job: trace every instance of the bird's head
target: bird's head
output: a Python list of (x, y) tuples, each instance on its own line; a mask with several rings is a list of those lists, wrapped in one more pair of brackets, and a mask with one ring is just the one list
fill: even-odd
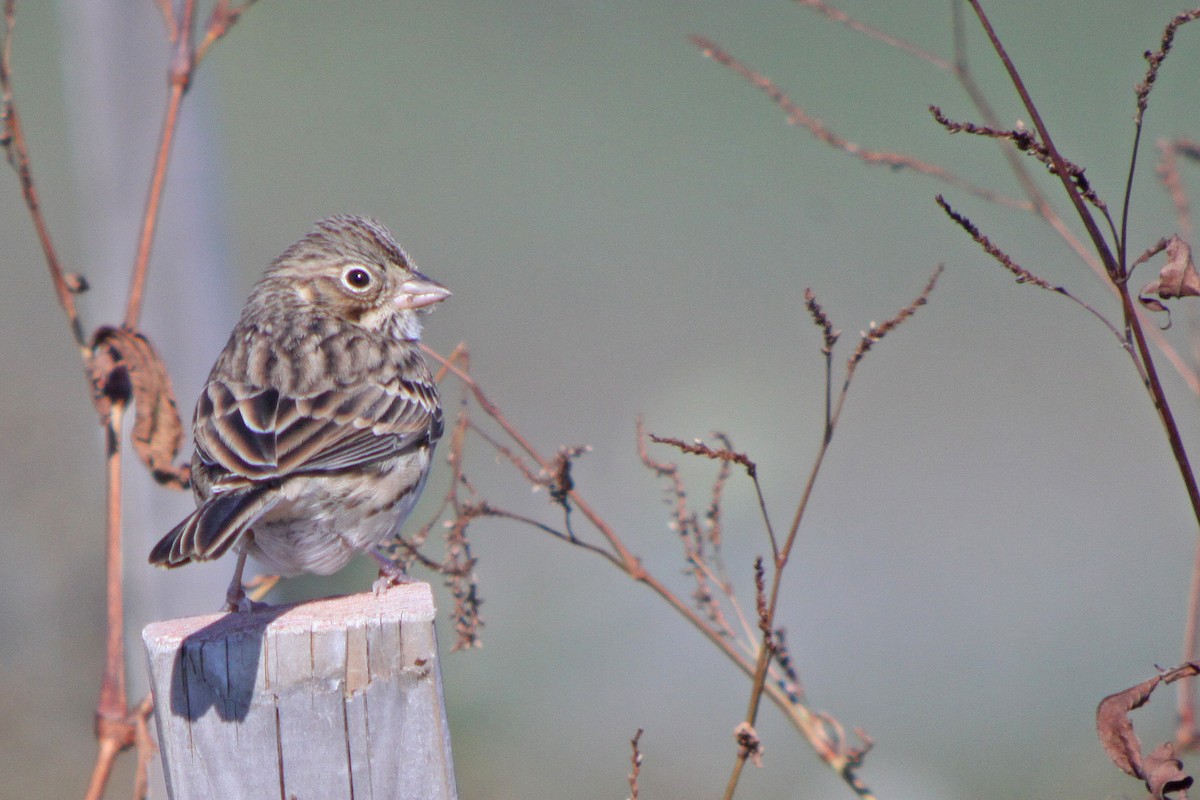
[(288, 305), (297, 304), (303, 309), (334, 316), (373, 331), (390, 330), (402, 338), (416, 340), (420, 334), (419, 314), (450, 295), (449, 290), (420, 272), (386, 229), (376, 221), (358, 216), (338, 215), (321, 220), (310, 232), (284, 252), (266, 273), (261, 286), (280, 296)]

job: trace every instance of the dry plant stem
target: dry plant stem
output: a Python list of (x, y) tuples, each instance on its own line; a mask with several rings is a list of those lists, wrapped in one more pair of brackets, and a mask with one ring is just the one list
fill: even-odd
[[(1134, 340), (1144, 368), (1147, 390), (1158, 413), (1190, 501), (1194, 517), (1200, 527), (1200, 492), (1184, 446), (1155, 367), (1142, 325), (1131, 298), (1126, 281), (1125, 264), (1117, 261), (1066, 171), (1065, 162), (1055, 146), (1020, 76), (999, 40), (978, 0), (969, 0), (1033, 122), (1055, 165), (1055, 170), (1090, 237), (1096, 250), (1120, 297), (1126, 325)], [(1197, 642), (1197, 626), (1200, 622), (1200, 535), (1198, 538), (1190, 588), (1183, 656), (1185, 661), (1195, 658)], [(1179, 712), (1180, 722), (1177, 736), (1182, 746), (1192, 746), (1197, 740), (1194, 694), (1185, 688), (1179, 692)]]
[(1029, 209), (1026, 203), (966, 181), (941, 167), (901, 153), (868, 150), (835, 134), (820, 120), (810, 115), (792, 100), (769, 77), (757, 72), (722, 49), (714, 42), (702, 36), (692, 36), (688, 39), (708, 57), (732, 70), (761, 90), (786, 114), (789, 123), (803, 127), (821, 142), (844, 152), (869, 164), (882, 165), (897, 169), (908, 169), (930, 176), (994, 203), (1009, 207)]
[(1108, 244), (1087, 207), (1084, 199), (1072, 180), (1066, 161), (1053, 143), (1048, 130), (1014, 65), (991, 25), (978, 0), (968, 0), (980, 21), (993, 47), (1009, 75), (1010, 79), (1048, 152), (1056, 175), (1062, 184), (1108, 274), (1115, 279), (1120, 277), (1120, 268)]
[(122, 749), (111, 738), (102, 738), (99, 742), (99, 748), (95, 766), (85, 796), (85, 800), (102, 800), (109, 779), (116, 760)]
[(149, 767), (154, 755), (157, 751), (157, 747), (150, 733), (150, 718), (154, 711), (154, 704), (153, 695), (148, 692), (132, 713), (135, 725), (135, 741), (137, 753), (137, 760), (134, 795), (135, 800), (141, 800), (149, 795)]
[[(967, 190), (999, 204), (1033, 210), (1099, 278), (1106, 278), (1105, 268), (1067, 226), (1038, 188), (1036, 182), (1019, 154), (1003, 143), (999, 143), (1000, 149), (1029, 203), (1001, 197), (987, 197), (986, 191)], [(960, 3), (952, 3), (955, 60), (951, 70), (988, 127), (1001, 127), (998, 119), (972, 74), (966, 58), (965, 35)], [(946, 64), (945, 60), (886, 34), (880, 35), (877, 30), (824, 3), (813, 0), (797, 0), (798, 4), (815, 9), (827, 17), (878, 40), (912, 54), (939, 67)], [(1147, 334), (1196, 396), (1200, 397), (1200, 374), (1177, 350), (1157, 327), (1149, 327)], [(764, 90), (786, 113), (790, 113), (788, 106), (777, 99), (777, 95), (787, 99), (769, 80), (722, 53), (725, 58), (713, 58), (731, 67)], [(842, 146), (842, 140), (834, 140), (827, 143), (852, 155), (858, 154)], [(917, 170), (938, 177), (937, 171)], [(693, 41), (698, 44), (707, 41), (694, 36)], [(1106, 281), (1116, 296), (1118, 291)]]
[[(1021, 155), (1003, 142), (997, 142), (1002, 154), (1035, 212), (1101, 280), (1108, 278), (1105, 268), (1091, 251), (1074, 235), (1041, 192)], [(999, 120), (982, 90), (975, 81), (966, 56), (965, 30), (959, 1), (952, 5), (955, 59), (954, 72), (956, 78), (987, 125), (1000, 128)], [(1153, 327), (1148, 331), (1155, 344), (1185, 381), (1194, 395), (1200, 396), (1200, 375), (1165, 337), (1162, 331)], [(1109, 281), (1105, 280), (1111, 291), (1119, 297), (1118, 289)]]
[(4, 0), (5, 29), (0, 56), (0, 90), (3, 105), (0, 111), (0, 140), (9, 163), (17, 174), (21, 187), (23, 198), (32, 218), (52, 280), (57, 298), (66, 315), (73, 339), (85, 361), (89, 352), (72, 293), (69, 289), (42, 213), (30, 166), (28, 151), (20, 119), (15, 106), (11, 78), (11, 51), (15, 20), (15, 0)]
[[(756, 665), (719, 631), (710, 625), (686, 603), (645, 569), (638, 558), (628, 549), (614, 531), (581, 496), (576, 488), (566, 493), (574, 507), (588, 520), (614, 549), (604, 557), (638, 582), (644, 584), (671, 606), (748, 676), (755, 675)], [(822, 719), (802, 705), (795, 704), (785, 691), (773, 683), (762, 685), (760, 692), (766, 694), (805, 737), (819, 756), (863, 797), (872, 797), (850, 772), (854, 765), (848, 755), (831, 745)], [(470, 375), (432, 349), (422, 344), (422, 350), (462, 382), (487, 416), (494, 420), (529, 458), (541, 468), (549, 472), (551, 465), (511, 424)], [(558, 538), (570, 541), (568, 534), (555, 532)]]
[[(137, 796), (146, 794), (146, 766), (154, 747), (145, 722), (152, 708), (149, 697), (131, 713), (128, 705), (125, 668), (121, 555), (121, 425), (125, 402), (112, 402), (105, 421), (108, 491), (106, 545), (107, 630), (105, 668), (96, 711), (97, 758), (86, 797), (102, 798), (117, 755), (132, 745), (139, 749)], [(184, 0), (182, 19), (175, 16), (171, 0), (156, 0), (175, 48), (170, 67), (171, 86), (133, 270), (125, 318), (126, 327), (135, 330), (141, 311), (148, 263), (180, 107), (196, 63), (191, 38), (196, 0)], [(31, 170), (26, 142), (13, 98), (11, 75), (11, 52), (15, 18), (15, 0), (4, 0), (5, 31), (0, 56), (0, 92), (2, 96), (0, 144), (19, 179), (22, 195), (38, 235), (57, 296), (85, 365), (90, 367), (93, 355), (42, 213)], [(227, 0), (218, 0), (204, 43), (205, 48), (224, 35), (249, 3), (230, 10)]]
[(931, 53), (916, 45), (860, 21), (820, 0), (795, 0), (799, 5), (811, 8), (829, 19), (916, 57), (929, 62), (940, 68), (948, 70), (952, 69), (952, 65), (944, 59)]
[[(851, 360), (835, 407), (827, 423), (824, 435), (809, 473), (788, 534), (782, 548), (775, 554), (769, 599), (767, 603), (765, 616), (770, 626), (775, 617), (783, 570), (786, 565), (797, 536), (804, 513), (811, 497), (816, 480), (828, 450), (849, 390), (857, 362)], [(751, 726), (755, 725), (766, 683), (766, 679), (772, 656), (772, 651), (764, 635), (753, 670), (751, 690), (745, 720)], [(735, 760), (723, 799), (732, 800), (747, 759), (740, 754)], [(852, 784), (861, 797), (871, 796), (864, 788), (861, 792)], [(843, 777), (852, 777), (843, 772)]]
[(174, 50), (168, 71), (170, 87), (136, 255), (133, 269), (125, 319), (125, 326), (135, 328), (140, 317), (150, 256), (154, 239), (171, 150), (174, 142), (182, 100), (189, 87), (196, 68), (211, 46), (228, 32), (254, 0), (231, 9), (227, 0), (220, 0), (214, 7), (198, 49), (194, 43), (195, 0), (184, 0), (181, 18), (176, 18), (170, 0), (156, 0), (165, 20)]
[[(1137, 352), (1132, 342), (1123, 335), (1119, 329), (1094, 307), (1074, 295), (1064, 287), (1054, 285), (1027, 269), (1016, 263), (1005, 253), (1001, 250), (966, 217), (958, 212), (939, 193), (934, 200), (952, 220), (966, 231), (983, 250), (1016, 277), (1018, 283), (1034, 286), (1060, 295), (1079, 306), (1098, 320), (1107, 328), (1130, 358), (1133, 365), (1144, 383), (1148, 380)], [(1163, 238), (1158, 249), (1143, 256), (1143, 260), (1165, 248), (1167, 240)]]
[(640, 739), (643, 733), (643, 729), (639, 728), (631, 741), (631, 771), (628, 777), (630, 788), (630, 795), (629, 800), (638, 800), (639, 794), (639, 778), (642, 761), (642, 756), (639, 746)]
[(107, 450), (106, 457), (107, 493), (106, 536), (106, 651), (105, 668), (96, 713), (96, 734), (99, 742), (97, 756), (87, 794), (88, 800), (101, 798), (116, 758), (131, 742), (133, 732), (129, 725), (123, 640), (124, 634), (121, 532), (121, 426), (124, 408), (122, 403), (113, 402), (105, 429)]
[[(754, 669), (745, 725), (752, 729), (756, 722), (770, 665), (775, 652), (771, 635), (774, 626), (783, 573), (798, 535), (799, 529), (824, 459), (827, 454), (857, 368), (870, 346), (900, 324), (926, 302), (943, 270), (940, 264), (916, 299), (892, 318), (864, 333), (856, 350), (847, 363), (846, 372), (834, 409), (827, 421), (826, 431), (811, 468), (784, 545), (775, 558), (769, 596), (764, 598), (759, 584), (757, 598), (762, 639)], [(845, 781), (862, 797), (872, 796), (866, 786), (861, 783), (853, 773), (854, 759), (842, 753), (845, 764), (840, 773)], [(747, 759), (745, 753), (738, 753), (723, 800), (732, 800)], [(817, 314), (809, 309), (828, 331), (832, 329), (823, 313)], [(824, 352), (831, 352), (832, 348), (827, 332)], [(831, 362), (827, 359), (827, 369), (831, 369)]]
[(228, 0), (218, 0), (212, 10), (203, 40), (197, 46), (193, 68), (200, 63), (212, 45), (226, 34), (231, 27), (237, 22), (240, 17), (256, 0), (249, 0), (236, 7), (230, 7)]
[(195, 0), (185, 0), (182, 18), (171, 35), (174, 49), (169, 70), (170, 86), (160, 139), (153, 170), (132, 274), (124, 325), (130, 328), (136, 328), (141, 313), (150, 254), (154, 238), (171, 149), (175, 136), (181, 103), (191, 79), (194, 56), (192, 37)]
[(1180, 174), (1178, 157), (1181, 149), (1186, 143), (1181, 140), (1166, 141), (1162, 140), (1157, 143), (1160, 154), (1160, 164), (1156, 171), (1176, 210), (1176, 225), (1180, 238), (1189, 243), (1193, 242), (1194, 230), (1192, 223), (1190, 202)]

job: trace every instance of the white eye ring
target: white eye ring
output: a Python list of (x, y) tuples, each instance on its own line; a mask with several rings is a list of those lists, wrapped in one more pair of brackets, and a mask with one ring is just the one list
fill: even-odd
[(356, 293), (363, 293), (371, 287), (374, 281), (373, 275), (363, 265), (353, 264), (345, 267), (342, 272), (341, 277), (342, 284), (350, 291)]

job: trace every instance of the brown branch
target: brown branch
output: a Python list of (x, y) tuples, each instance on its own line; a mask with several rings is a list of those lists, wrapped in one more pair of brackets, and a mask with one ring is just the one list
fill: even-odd
[(1136, 104), (1137, 112), (1135, 118), (1135, 123), (1140, 126), (1148, 106), (1149, 96), (1156, 81), (1160, 68), (1173, 46), (1174, 38), (1179, 27), (1200, 17), (1200, 8), (1191, 11), (1178, 14), (1165, 28), (1161, 38), (1159, 48), (1154, 51), (1147, 51), (1144, 56), (1149, 65), (1143, 81), (1136, 86)]
[[(872, 345), (916, 312), (919, 307), (926, 304), (942, 270), (940, 265), (915, 300), (881, 325), (872, 325), (872, 331), (864, 334), (857, 349), (847, 364), (847, 370), (837, 402), (829, 420), (829, 426), (816, 455), (794, 514), (793, 521), (782, 547), (775, 556), (773, 573), (765, 615), (766, 630), (770, 630), (774, 625), (784, 569), (790, 557), (805, 513), (843, 408), (858, 364)], [(771, 649), (765, 641), (759, 650), (753, 674), (750, 698), (745, 723), (752, 726), (756, 723), (763, 693), (767, 690), (766, 679), (772, 657)], [(850, 768), (850, 762), (845, 761), (846, 753), (839, 747), (832, 750), (846, 767), (842, 772), (843, 777), (862, 797), (870, 796), (869, 791), (857, 781)], [(735, 766), (735, 772), (727, 789), (726, 797), (731, 798), (741, 769)], [(832, 764), (831, 753), (827, 752), (821, 757)]]
[[(720, 599), (712, 590), (712, 586), (717, 586), (736, 612), (741, 616), (728, 581), (720, 577), (707, 552), (706, 539), (697, 515), (688, 508), (687, 492), (677, 464), (670, 462), (659, 462), (649, 455), (646, 445), (647, 438), (640, 415), (635, 424), (638, 454), (644, 465), (661, 477), (669, 480), (668, 503), (671, 507), (671, 527), (679, 536), (684, 549), (684, 558), (689, 568), (684, 571), (696, 580), (692, 595), (697, 608), (726, 636), (733, 637), (734, 633), (722, 607)], [(730, 460), (722, 460), (708, 513), (709, 521), (720, 518), (719, 494), (729, 470)], [(718, 557), (717, 545), (713, 543), (713, 559)], [(648, 437), (655, 442), (661, 440), (652, 434)]]
[[(929, 110), (937, 122), (950, 133), (964, 133), (1009, 142), (1019, 151), (1028, 154), (1044, 165), (1052, 174), (1056, 174), (1056, 166), (1046, 147), (1039, 141), (1034, 133), (1023, 128), (1006, 129), (966, 122), (955, 121), (947, 118), (939, 106), (930, 105)], [(1069, 176), (1085, 199), (1103, 213), (1107, 213), (1107, 205), (1099, 196), (1086, 177), (1085, 169), (1074, 162), (1063, 159)]]
[(99, 743), (97, 757), (87, 795), (88, 800), (101, 798), (117, 756), (135, 742), (134, 728), (130, 725), (125, 672), (122, 562), (121, 477), (121, 425), (125, 403), (121, 398), (113, 396), (105, 431), (107, 445), (106, 464), (107, 479), (106, 550), (106, 655), (104, 672), (95, 717), (95, 731)]
[(1156, 173), (1171, 200), (1176, 212), (1177, 230), (1183, 241), (1193, 242), (1194, 231), (1191, 214), (1191, 204), (1179, 170), (1179, 157), (1194, 161), (1200, 160), (1200, 144), (1188, 139), (1159, 140), (1160, 163), (1156, 169)]
[(889, 333), (915, 314), (918, 308), (927, 304), (929, 297), (936, 285), (937, 281), (944, 269), (944, 265), (938, 265), (933, 272), (926, 285), (915, 300), (907, 306), (901, 309), (897, 314), (881, 323), (871, 322), (868, 330), (862, 333), (859, 344), (852, 355), (848, 366), (851, 371), (873, 346), (884, 338)]
[(137, 763), (136, 768), (134, 796), (136, 800), (142, 800), (149, 795), (149, 765), (157, 751), (157, 747), (150, 732), (150, 719), (154, 712), (154, 702), (152, 694), (148, 693), (132, 712), (135, 729), (135, 746), (137, 750)]
[(219, 0), (214, 6), (207, 24), (204, 38), (197, 47), (194, 60), (196, 65), (200, 63), (212, 45), (228, 33), (229, 29), (236, 23), (244, 12), (256, 1), (248, 0), (237, 6), (231, 7), (228, 0)]
[(639, 748), (640, 739), (643, 734), (643, 729), (639, 728), (630, 742), (631, 746), (631, 771), (628, 777), (630, 788), (630, 793), (629, 800), (638, 800), (639, 794), (639, 787), (638, 782), (643, 758)]
[(925, 50), (918, 46), (858, 20), (846, 13), (829, 5), (821, 0), (794, 0), (798, 4), (812, 9), (831, 20), (883, 43), (928, 62), (935, 66), (950, 71), (954, 66), (946, 60)]
[[(1020, 206), (1043, 219), (1093, 273), (1102, 278), (1106, 277), (1105, 267), (1067, 226), (1038, 187), (1026, 165), (1014, 149), (1000, 141), (1000, 151), (1029, 202)], [(980, 87), (975, 80), (967, 58), (965, 30), (960, 4), (954, 2), (952, 6), (954, 50), (953, 73), (988, 127), (999, 128), (998, 118)], [(1178, 351), (1159, 329), (1151, 327), (1146, 332), (1194, 394), (1200, 398), (1200, 373)], [(843, 22), (850, 28), (872, 35), (870, 26), (853, 19), (853, 24)], [(842, 17), (849, 17), (836, 9), (833, 14), (825, 15), (840, 22)], [(941, 59), (925, 58), (929, 62), (944, 69)], [(1117, 291), (1105, 280), (1106, 284), (1119, 299)], [(805, 0), (797, 0), (805, 5), (811, 5)], [(886, 41), (885, 37), (874, 37)]]
[[(570, 502), (613, 548), (612, 552), (580, 540), (569, 531), (560, 531), (531, 518), (483, 505), (479, 510), (490, 515), (505, 517), (532, 526), (557, 538), (596, 553), (627, 574), (634, 580), (647, 586), (698, 630), (748, 676), (755, 676), (757, 665), (741, 653), (726, 624), (716, 627), (693, 609), (645, 568), (606, 521), (584, 499), (576, 486), (565, 494)], [(785, 681), (778, 680), (768, 684), (758, 683), (758, 694), (767, 696), (783, 712), (819, 755), (862, 797), (872, 797), (871, 793), (854, 774), (860, 752), (830, 738), (833, 728), (825, 718), (796, 703), (794, 695), (784, 688)], [(542, 486), (545, 474), (552, 472), (552, 462), (537, 451), (530, 442), (518, 433), (496, 405), (490, 400), (466, 370), (428, 349), (431, 358), (443, 365), (445, 371), (459, 378), (487, 415), (501, 427), (520, 451), (534, 463), (540, 474), (528, 469), (521, 471), (531, 485)], [(489, 442), (513, 456), (510, 463), (519, 464), (523, 461), (512, 448), (490, 437)], [(482, 428), (471, 422), (471, 430), (482, 434)], [(769, 665), (769, 674), (775, 675), (775, 665)], [(699, 562), (699, 569), (708, 569), (707, 564)], [(651, 466), (661, 466), (647, 458)]]
[[(1153, 360), (1146, 334), (1128, 288), (1124, 248), (1129, 196), (1141, 127), (1141, 111), (1156, 76), (1158, 67), (1168, 51), (1176, 28), (1194, 17), (1191, 13), (1179, 16), (1167, 26), (1160, 49), (1161, 57), (1150, 54), (1150, 65), (1144, 85), (1138, 89), (1139, 112), (1134, 147), (1127, 184), (1125, 211), (1122, 218), (1122, 233), (1118, 240), (1119, 256), (1114, 256), (1075, 186), (1066, 175), (1063, 158), (1054, 145), (1048, 131), (1019, 74), (991, 25), (978, 0), (968, 0), (984, 28), (993, 46), (1054, 162), (1056, 172), (1087, 231), (1097, 254), (1119, 296), (1126, 327), (1132, 336), (1147, 390), (1164, 430), (1192, 509), (1193, 516), (1200, 526), (1200, 491), (1184, 444)], [(1200, 536), (1198, 536), (1190, 590), (1188, 614), (1184, 637), (1184, 660), (1192, 660), (1198, 652), (1197, 627), (1200, 623)], [(1186, 746), (1198, 741), (1193, 693), (1180, 691), (1178, 739)]]
[[(30, 164), (28, 148), (15, 102), (12, 81), (12, 45), (15, 26), (15, 0), (4, 0), (5, 28), (0, 53), (0, 146), (18, 177), (24, 201), (33, 222), (60, 306), (64, 309), (72, 335), (93, 381), (93, 400), (100, 414), (106, 442), (107, 507), (106, 524), (106, 649), (105, 666), (96, 709), (97, 756), (86, 797), (102, 798), (118, 754), (134, 745), (139, 753), (135, 791), (138, 797), (146, 795), (146, 766), (154, 748), (145, 722), (152, 709), (148, 698), (132, 711), (128, 705), (125, 671), (122, 564), (121, 426), (124, 411), (132, 400), (136, 405), (135, 448), (157, 478), (183, 488), (187, 473), (171, 464), (178, 446), (178, 419), (166, 372), (147, 340), (135, 331), (142, 304), (148, 262), (181, 101), (194, 71), (191, 36), (195, 0), (184, 0), (182, 18), (177, 18), (170, 0), (154, 0), (167, 26), (174, 49), (170, 70), (171, 87), (131, 281), (124, 329), (103, 329), (89, 344), (72, 295), (87, 288), (85, 279), (63, 271), (43, 215)], [(225, 0), (219, 0), (214, 18), (221, 17), (220, 38), (245, 7), (229, 10)]]
[[(879, 325), (872, 324), (870, 332), (864, 333), (857, 349), (847, 363), (846, 375), (835, 407), (829, 418), (829, 426), (812, 464), (786, 539), (775, 555), (770, 589), (764, 607), (760, 591), (759, 606), (759, 626), (764, 632), (764, 641), (758, 648), (747, 711), (739, 729), (753, 731), (763, 695), (778, 692), (786, 696), (781, 688), (766, 683), (773, 656), (769, 633), (774, 627), (784, 570), (796, 541), (801, 524), (847, 397), (857, 366), (873, 344), (900, 325), (926, 303), (942, 270), (940, 264), (917, 298), (891, 318)], [(825, 763), (842, 765), (839, 773), (860, 797), (872, 797), (871, 793), (853, 773), (862, 754), (846, 750), (839, 741), (831, 743), (823, 725), (819, 736), (807, 736)], [(744, 751), (739, 751), (725, 793), (726, 800), (730, 800), (735, 792), (745, 760)]]
[(885, 166), (896, 170), (907, 169), (926, 175), (1000, 205), (1029, 210), (1029, 204), (965, 181), (944, 168), (901, 153), (867, 150), (839, 136), (793, 101), (767, 77), (755, 71), (722, 49), (714, 42), (702, 36), (690, 36), (689, 41), (700, 49), (704, 55), (729, 68), (761, 90), (786, 114), (789, 124), (802, 126), (821, 142), (869, 164)]
[(1036, 129), (1040, 140), (1048, 153), (1053, 166), (1053, 174), (1058, 177), (1087, 232), (1095, 250), (1105, 268), (1106, 272), (1115, 279), (1121, 277), (1121, 269), (1108, 244), (1088, 209), (1083, 196), (1072, 179), (1067, 162), (1055, 145), (1041, 116), (1016, 68), (982, 8), (979, 0), (968, 0), (980, 21), (994, 49), (1008, 73), (1009, 77)]
[[(747, 676), (755, 674), (755, 664), (738, 650), (736, 643), (711, 624), (647, 570), (611, 527), (575, 488), (568, 495), (573, 505), (614, 549), (612, 553), (551, 528), (535, 520), (488, 507), (488, 512), (528, 524), (557, 538), (596, 553), (654, 592), (708, 640)], [(819, 715), (794, 702), (787, 692), (774, 683), (761, 687), (760, 693), (770, 698), (823, 759), (862, 797), (872, 796), (853, 773), (853, 752), (830, 739), (828, 723)], [(422, 346), (423, 351), (461, 381), (483, 410), (539, 468), (546, 469), (549, 463), (513, 426), (470, 375), (460, 367), (429, 348)]]
[[(1038, 187), (1025, 163), (1013, 148), (1000, 143), (1000, 151), (1032, 206), (1033, 211), (1061, 238), (1076, 255), (1112, 292), (1119, 301), (1119, 293), (1109, 280), (1104, 264), (1068, 227)], [(988, 126), (999, 127), (998, 119), (987, 98), (975, 80), (967, 58), (965, 30), (960, 4), (952, 4), (955, 49), (955, 76)], [(1194, 395), (1200, 397), (1200, 376), (1195, 368), (1186, 361), (1163, 333), (1155, 327), (1150, 327), (1148, 334), (1176, 371), (1185, 381)]]
[(4, 149), (7, 161), (17, 174), (25, 204), (36, 230), (59, 304), (66, 315), (71, 334), (83, 358), (87, 357), (88, 350), (86, 340), (70, 286), (61, 266), (42, 212), (30, 165), (28, 150), (19, 116), (15, 104), (12, 82), (11, 59), (13, 33), (15, 28), (15, 0), (4, 0), (5, 31), (0, 49), (0, 93), (2, 100), (0, 112), (0, 145)]
[(694, 454), (728, 463), (736, 463), (744, 467), (748, 475), (753, 478), (757, 473), (757, 466), (745, 454), (731, 451), (727, 448), (712, 448), (698, 440), (688, 443), (674, 437), (662, 437), (652, 433), (648, 435), (650, 440), (656, 443), (670, 445), (686, 453)]
[(970, 219), (954, 210), (940, 194), (935, 199), (944, 212), (957, 224), (990, 256), (1016, 277), (1016, 283), (1031, 285), (1063, 296), (1089, 313), (1103, 324), (1116, 339), (1118, 343), (1129, 356), (1144, 381), (1145, 379), (1141, 364), (1131, 342), (1123, 336), (1116, 326), (1094, 307), (1074, 295), (1063, 286), (1052, 284), (1026, 268), (1018, 264), (978, 229)]
[[(164, 8), (163, 15), (168, 24), (173, 51), (168, 71), (170, 88), (144, 213), (132, 274), (125, 318), (126, 327), (136, 328), (141, 314), (151, 251), (157, 229), (158, 218), (171, 150), (175, 140), (182, 101), (193, 79), (196, 68), (210, 47), (227, 33), (254, 0), (231, 8), (227, 0), (218, 0), (211, 13), (203, 39), (198, 48), (193, 40), (195, 0), (184, 0), (182, 14), (179, 18)], [(160, 0), (160, 8), (167, 1)]]
[[(770, 519), (757, 475), (757, 465), (744, 454), (732, 451), (729, 447), (714, 449), (697, 440), (692, 445), (675, 438), (657, 436), (650, 433), (650, 439), (657, 443), (673, 446), (685, 453), (694, 454), (720, 461), (724, 464), (736, 463), (743, 467), (753, 483), (756, 491), (760, 510), (772, 548), (773, 557), (777, 557), (778, 551), (774, 529)], [(648, 462), (643, 448), (642, 453), (643, 461)], [(639, 420), (639, 446), (641, 441), (640, 426)]]
[(196, 0), (184, 0), (182, 17), (178, 21), (171, 39), (174, 47), (168, 72), (170, 89), (154, 164), (132, 273), (125, 317), (125, 327), (136, 328), (140, 318), (151, 249), (154, 239), (171, 150), (174, 142), (181, 104), (191, 80), (194, 63), (193, 23)]

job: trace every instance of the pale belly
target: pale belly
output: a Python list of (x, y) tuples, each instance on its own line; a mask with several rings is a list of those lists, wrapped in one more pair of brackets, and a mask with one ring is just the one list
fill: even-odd
[(423, 449), (403, 456), (397, 462), (386, 462), (367, 472), (326, 476), (296, 476), (280, 486), (281, 498), (251, 526), (252, 534), (242, 537), (242, 548), (269, 573), (287, 576), (305, 572), (327, 575), (342, 569), (354, 556), (392, 537), (399, 530), (418, 498), (427, 474), (429, 451)]

